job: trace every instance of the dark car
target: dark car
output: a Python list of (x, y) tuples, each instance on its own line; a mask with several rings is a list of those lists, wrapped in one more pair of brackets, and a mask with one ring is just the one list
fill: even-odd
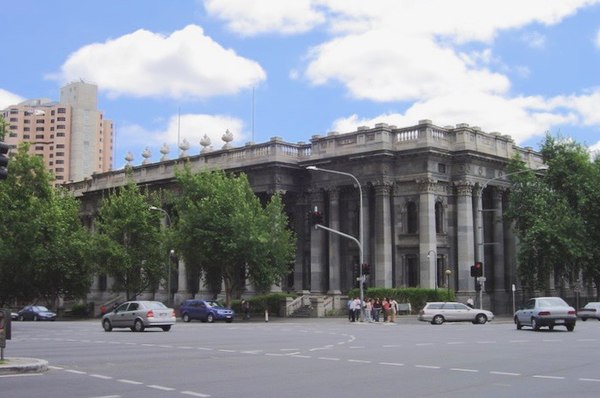
[(529, 299), (524, 307), (515, 312), (514, 319), (516, 326), (519, 330), (524, 326), (528, 326), (536, 331), (543, 327), (548, 327), (551, 331), (556, 326), (565, 326), (568, 331), (573, 331), (575, 327), (577, 318), (575, 309), (567, 304), (561, 297), (538, 297)]
[(235, 314), (232, 309), (224, 307), (214, 300), (188, 299), (182, 303), (179, 310), (181, 318), (185, 322), (189, 322), (193, 319), (197, 319), (203, 322), (207, 322), (211, 323), (217, 320), (224, 320), (229, 323), (233, 321)]
[(44, 306), (34, 305), (29, 305), (21, 309), (17, 314), (17, 319), (21, 321), (27, 320), (40, 321), (46, 320), (51, 321), (55, 321), (57, 315)]

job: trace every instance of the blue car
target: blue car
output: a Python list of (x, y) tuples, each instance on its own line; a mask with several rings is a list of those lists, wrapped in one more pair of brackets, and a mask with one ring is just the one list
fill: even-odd
[(229, 323), (233, 321), (235, 314), (233, 310), (222, 306), (216, 301), (212, 300), (188, 299), (182, 303), (179, 309), (180, 316), (184, 322), (189, 322), (193, 319), (197, 319), (203, 322), (207, 322), (211, 323), (217, 320), (223, 320)]
[(40, 321), (46, 320), (51, 321), (55, 321), (57, 315), (43, 306), (36, 305), (34, 306), (30, 305), (23, 308), (17, 314), (17, 319), (21, 321), (27, 320)]

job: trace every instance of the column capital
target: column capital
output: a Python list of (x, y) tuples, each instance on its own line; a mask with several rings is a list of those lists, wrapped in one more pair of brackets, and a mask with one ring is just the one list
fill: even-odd
[(376, 195), (389, 195), (392, 191), (393, 186), (393, 182), (389, 181), (377, 181), (374, 185), (374, 187)]
[(453, 184), (455, 188), (457, 195), (464, 196), (469, 196), (473, 194), (473, 190), (474, 184), (470, 181), (465, 180), (462, 180), (458, 181), (454, 181)]
[(420, 178), (415, 180), (420, 192), (425, 193), (432, 193), (436, 192), (437, 188), (438, 180), (430, 177), (426, 177), (424, 178)]

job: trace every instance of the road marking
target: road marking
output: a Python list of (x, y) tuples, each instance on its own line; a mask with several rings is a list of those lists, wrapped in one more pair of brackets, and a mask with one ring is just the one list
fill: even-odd
[(146, 385), (146, 387), (163, 391), (174, 391), (175, 389), (176, 388), (172, 388), (158, 385)]
[(193, 349), (193, 347), (189, 346), (179, 346), (176, 348), (181, 349)]
[(416, 368), (434, 369), (440, 369), (442, 368), (438, 366), (424, 365), (415, 365)]
[(63, 370), (64, 368), (56, 366), (48, 366), (49, 369), (58, 370)]
[(207, 398), (211, 396), (207, 394), (198, 393), (190, 391), (182, 391), (181, 394), (183, 394), (198, 397), (203, 398)]
[(579, 381), (594, 382), (600, 382), (600, 379), (586, 378), (579, 378)]
[(87, 374), (87, 372), (75, 370), (69, 369), (65, 370), (65, 372), (67, 372), (77, 374), (83, 375)]
[(340, 359), (340, 358), (324, 357), (318, 357), (318, 359), (322, 360), (335, 361), (339, 361)]
[(144, 383), (131, 380), (125, 379), (118, 379), (117, 381), (128, 384), (138, 385), (142, 385)]
[(434, 344), (432, 343), (418, 343), (414, 345), (418, 346), (431, 346)]
[(498, 375), (513, 376), (519, 376), (522, 374), (518, 373), (507, 372), (495, 371), (490, 371), (490, 374)]
[(299, 355), (293, 354), (295, 355), (291, 355), (292, 357), (301, 358), (305, 358), (309, 359), (313, 357), (311, 356), (303, 355)]
[(383, 362), (379, 362), (380, 365), (389, 366), (406, 366), (402, 363), (397, 363)]
[(43, 376), (43, 374), (41, 373), (28, 373), (26, 374), (16, 374), (0, 375), (0, 378), (21, 377), (36, 376)]
[(349, 359), (348, 362), (359, 363), (363, 363), (368, 364), (372, 362), (368, 360), (361, 360), (353, 359)]
[(534, 375), (531, 377), (535, 378), (548, 379), (559, 380), (563, 380), (566, 378), (564, 377), (556, 376), (538, 375)]
[(234, 353), (238, 351), (227, 349), (220, 349), (218, 350), (219, 352)]
[(90, 374), (91, 377), (107, 380), (113, 379), (111, 378), (113, 377), (98, 374)]
[(466, 372), (470, 372), (475, 373), (480, 371), (478, 370), (473, 369), (457, 368), (451, 368), (449, 369), (453, 371)]
[(496, 344), (496, 341), (478, 341), (477, 344)]
[(466, 343), (464, 342), (448, 342), (445, 344), (452, 345), (461, 345)]
[(528, 340), (509, 340), (509, 343), (527, 343), (530, 341)]
[(284, 355), (285, 354), (277, 353), (266, 353), (265, 356), (283, 357)]
[(214, 349), (210, 348), (200, 347), (196, 347), (197, 350), (211, 351)]

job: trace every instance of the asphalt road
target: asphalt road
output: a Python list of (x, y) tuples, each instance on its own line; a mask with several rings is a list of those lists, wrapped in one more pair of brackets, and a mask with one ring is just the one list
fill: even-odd
[(568, 332), (563, 328), (534, 332), (528, 329), (517, 331), (511, 322), (494, 321), (485, 325), (459, 324), (432, 325), (404, 317), (395, 324), (374, 324), (350, 323), (344, 319), (273, 320), (269, 322), (247, 322), (206, 324), (178, 322), (170, 332), (149, 330), (143, 333), (134, 333), (128, 330), (103, 331), (99, 321), (47, 322), (13, 322), (13, 340), (8, 341), (4, 356), (41, 358), (49, 361), (49, 372), (37, 375), (16, 375), (0, 377), (0, 398), (28, 398), (211, 397), (299, 397), (462, 397), (596, 397), (600, 395), (600, 360), (596, 351), (600, 341), (600, 321), (578, 322), (574, 332)]

